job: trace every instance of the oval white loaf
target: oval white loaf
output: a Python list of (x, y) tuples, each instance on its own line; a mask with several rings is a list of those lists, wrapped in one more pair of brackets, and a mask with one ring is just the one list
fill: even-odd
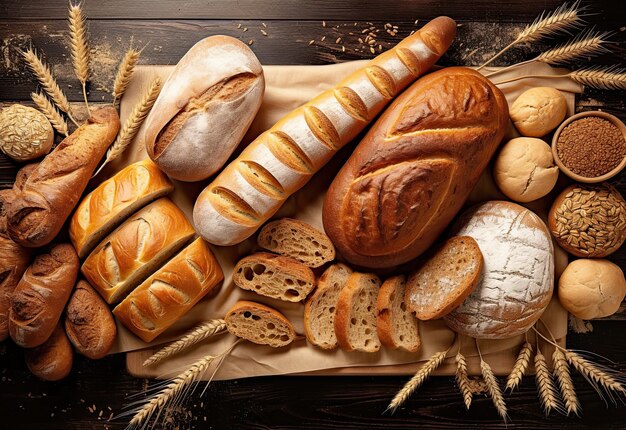
[(547, 227), (537, 215), (520, 205), (503, 201), (489, 201), (469, 209), (461, 217), (453, 229), (456, 235), (471, 236), (478, 243), (484, 258), (484, 269), (482, 278), (474, 291), (462, 304), (445, 318), (448, 325), (457, 332), (479, 339), (499, 339), (511, 337), (524, 333), (538, 320), (549, 303), (553, 292), (554, 274), (553, 246)]

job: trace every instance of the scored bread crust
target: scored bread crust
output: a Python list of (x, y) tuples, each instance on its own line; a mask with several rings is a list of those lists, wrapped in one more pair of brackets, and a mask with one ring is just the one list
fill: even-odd
[[(338, 345), (334, 327), (334, 321), (338, 298), (340, 293), (352, 272), (350, 268), (343, 264), (339, 263), (331, 265), (327, 268), (317, 282), (316, 288), (305, 303), (304, 312), (304, 326), (307, 339), (310, 343), (323, 349), (335, 349)], [(318, 316), (320, 306), (323, 312), (329, 312), (328, 319), (328, 324), (324, 328), (330, 339), (324, 340), (319, 338), (313, 326), (322, 322), (322, 318)], [(324, 311), (324, 299), (326, 295), (330, 295), (330, 306)], [(339, 278), (336, 284), (332, 279)]]
[[(225, 320), (228, 331), (236, 336), (258, 344), (268, 345), (275, 348), (285, 346), (294, 341), (296, 337), (296, 332), (291, 322), (280, 312), (268, 306), (256, 302), (248, 301), (239, 301), (226, 313)], [(241, 324), (244, 321), (254, 327), (242, 327)], [(238, 317), (245, 319), (237, 322)], [(260, 324), (264, 324), (265, 328), (261, 329)], [(274, 334), (275, 338), (269, 338)], [(254, 315), (259, 318), (253, 319)], [(246, 313), (251, 313), (247, 317)], [(253, 320), (253, 324), (248, 322)], [(273, 327), (269, 326), (270, 323)]]
[[(334, 327), (339, 347), (343, 350), (349, 351), (377, 352), (380, 348), (380, 342), (377, 335), (376, 322), (376, 303), (378, 290), (381, 284), (380, 280), (376, 275), (354, 272), (349, 277), (345, 287), (342, 289), (337, 302), (337, 307), (334, 322)], [(377, 288), (369, 305), (370, 308), (364, 316), (357, 316), (354, 312), (354, 306), (358, 299), (361, 292), (366, 291), (360, 283), (365, 282), (368, 288)], [(365, 326), (371, 331), (368, 335), (373, 339), (367, 339), (364, 345), (355, 345), (351, 336), (351, 326), (357, 325), (362, 325), (364, 319), (366, 322)], [(352, 319), (356, 319), (356, 324), (352, 324)], [(369, 317), (370, 321), (366, 321)], [(371, 340), (371, 344), (367, 343)]]
[[(416, 352), (420, 349), (421, 343), (419, 335), (419, 325), (417, 320), (414, 316), (407, 308), (403, 309), (394, 305), (394, 295), (400, 295), (402, 301), (404, 301), (404, 294), (406, 286), (406, 278), (403, 274), (388, 279), (383, 283), (379, 291), (376, 303), (376, 313), (377, 317), (376, 324), (378, 337), (382, 345), (388, 348), (395, 349), (401, 348), (409, 352)], [(410, 343), (405, 339), (400, 339), (400, 336), (395, 327), (394, 321), (399, 312), (405, 315), (400, 315), (404, 321), (409, 320), (408, 323), (404, 329), (412, 331), (416, 339), (414, 343)]]
[(71, 371), (73, 363), (73, 350), (68, 338), (61, 325), (57, 324), (52, 333), (45, 343), (34, 348), (25, 349), (24, 355), (27, 366), (31, 373), (41, 379), (47, 381), (58, 381), (68, 376)]

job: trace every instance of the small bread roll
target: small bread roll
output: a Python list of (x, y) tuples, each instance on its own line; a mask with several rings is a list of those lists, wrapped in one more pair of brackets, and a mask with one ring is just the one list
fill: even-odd
[(548, 194), (554, 186), (558, 178), (559, 170), (554, 163), (551, 148), (542, 139), (521, 137), (509, 140), (503, 147), (497, 157), (494, 166), (494, 180), (501, 191), (512, 200), (525, 203), (536, 200)]
[(623, 273), (619, 266), (607, 260), (601, 259), (579, 259), (569, 264), (559, 279), (558, 294), (562, 306), (574, 316), (585, 320), (606, 317), (615, 313), (618, 309), (626, 294), (626, 281)]
[(510, 117), (519, 133), (524, 136), (536, 137), (540, 137), (544, 136), (557, 127), (564, 119), (567, 113), (567, 103), (564, 96), (557, 89), (549, 87), (536, 87), (528, 90), (521, 94), (515, 101), (510, 108)]

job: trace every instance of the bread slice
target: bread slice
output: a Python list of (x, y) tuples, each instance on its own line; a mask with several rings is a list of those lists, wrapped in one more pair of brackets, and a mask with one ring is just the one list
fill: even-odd
[(405, 300), (410, 310), (421, 320), (430, 320), (440, 318), (448, 314), (465, 300), (477, 286), (481, 276), (484, 263), (481, 251), (476, 241), (468, 236), (457, 236), (449, 239), (414, 272), (408, 277)]
[(324, 233), (301, 221), (288, 218), (283, 218), (268, 223), (261, 229), (257, 240), (259, 245), (263, 248), (279, 254), (291, 257), (313, 268), (319, 267), (335, 258), (335, 249), (331, 241)]
[(351, 274), (345, 286), (339, 295), (334, 323), (334, 327), (339, 347), (344, 350), (350, 351), (377, 352), (381, 346), (377, 335), (376, 320), (376, 302), (381, 282), (376, 275), (355, 272)]
[(305, 299), (315, 286), (315, 276), (310, 268), (292, 258), (263, 252), (245, 257), (236, 264), (233, 271), (233, 282), (241, 289), (253, 291), (264, 296), (291, 302), (298, 302)]
[(305, 332), (308, 342), (323, 349), (332, 349), (336, 348), (338, 344), (334, 329), (334, 322), (338, 298), (340, 293), (346, 284), (348, 279), (352, 272), (350, 268), (343, 264), (333, 264), (327, 268), (317, 282), (317, 286), (314, 292), (306, 301), (304, 311), (304, 324)]
[(402, 349), (411, 352), (417, 352), (421, 345), (419, 334), (418, 321), (410, 311), (406, 305), (405, 298), (406, 278), (403, 274), (386, 280), (381, 287), (378, 294), (376, 307), (377, 323), (377, 333), (382, 345), (388, 348), (395, 349)]
[(273, 347), (281, 347), (289, 344), (296, 339), (296, 333), (294, 327), (288, 319), (278, 311), (274, 309), (259, 303), (248, 301), (239, 301), (226, 313), (225, 320), (228, 331), (234, 335), (257, 344), (267, 345)]

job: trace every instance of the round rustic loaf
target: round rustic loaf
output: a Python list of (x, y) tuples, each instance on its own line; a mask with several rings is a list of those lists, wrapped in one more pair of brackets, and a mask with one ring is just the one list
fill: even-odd
[(488, 339), (500, 339), (515, 336), (525, 332), (538, 320), (549, 303), (552, 295), (554, 279), (554, 269), (553, 246), (547, 227), (537, 215), (520, 205), (503, 201), (489, 201), (469, 209), (462, 215), (453, 230), (458, 235), (469, 236), (477, 241), (484, 257), (484, 269), (482, 278), (474, 291), (461, 305), (446, 317), (447, 324), (455, 331), (475, 338)]

